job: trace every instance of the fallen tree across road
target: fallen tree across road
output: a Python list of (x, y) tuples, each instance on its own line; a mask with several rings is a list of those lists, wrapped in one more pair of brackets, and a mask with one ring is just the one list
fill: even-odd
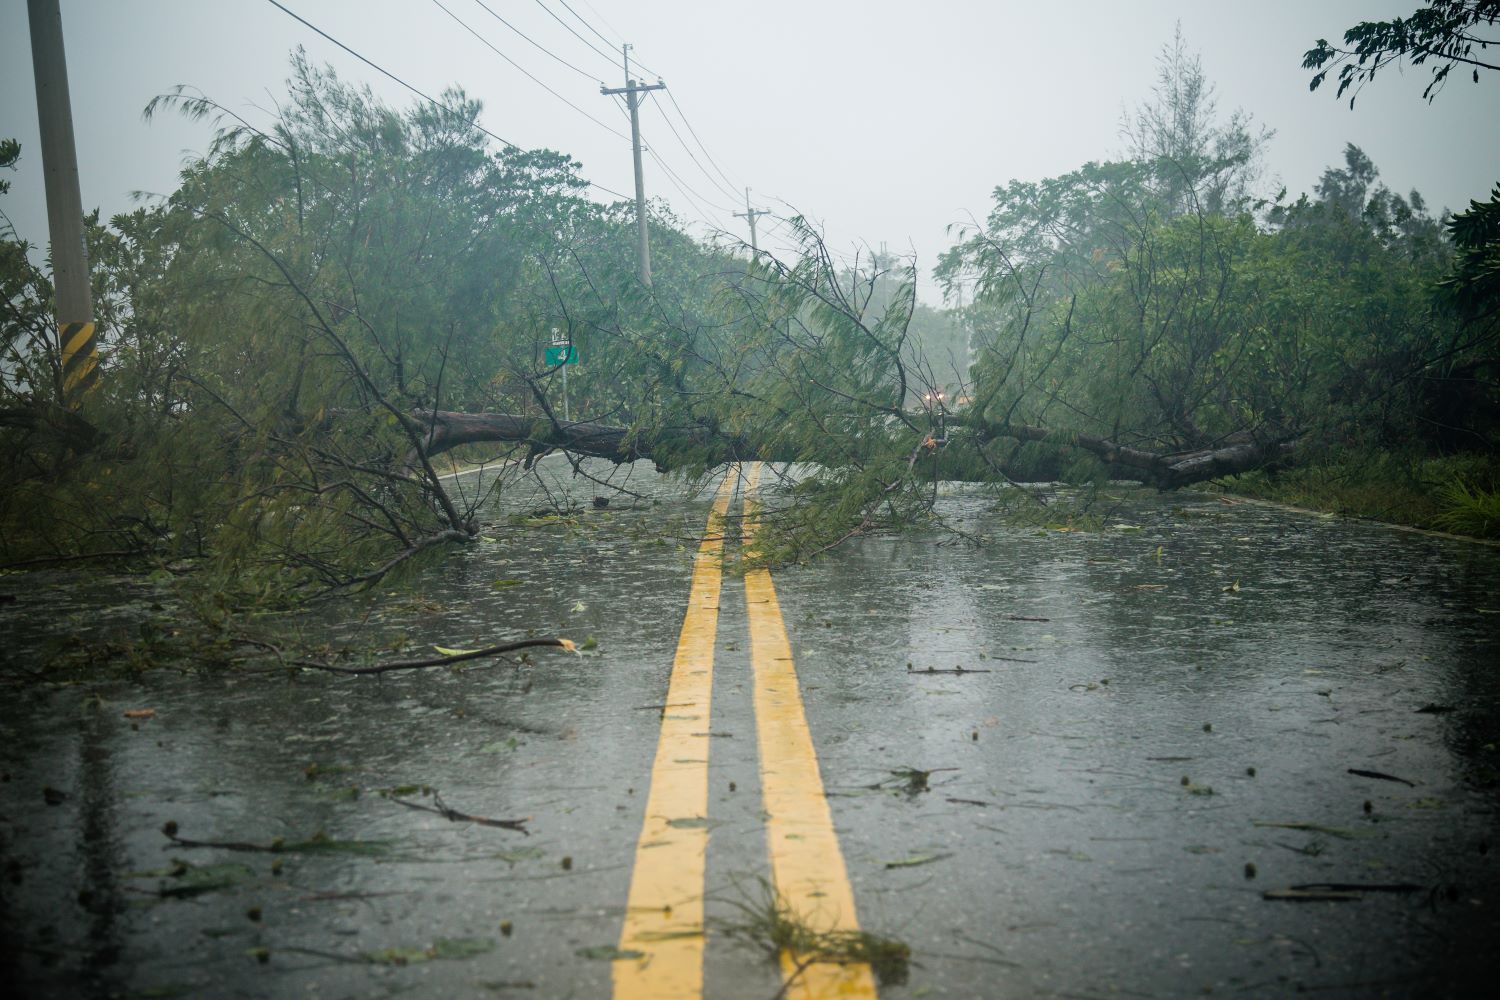
[[(670, 427), (644, 433), (627, 428), (582, 421), (564, 421), (512, 414), (427, 411), (416, 418), (430, 430), (424, 439), (429, 457), (468, 443), (526, 443), (538, 453), (550, 450), (620, 462), (651, 460), (664, 472), (677, 467), (676, 456), (692, 454), (696, 462), (710, 467), (738, 461), (824, 462), (826, 457), (773, 441), (758, 441), (739, 435), (728, 435), (706, 426)], [(1298, 439), (1291, 435), (1262, 441), (1248, 434), (1235, 435), (1216, 446), (1167, 454), (1128, 446), (1097, 436), (1008, 423), (992, 423), (958, 414), (947, 417), (947, 426), (956, 432), (942, 444), (974, 447), (1000, 438), (1087, 451), (1107, 465), (1115, 478), (1135, 479), (1166, 491), (1292, 459)], [(929, 436), (929, 447), (936, 448), (938, 440)]]

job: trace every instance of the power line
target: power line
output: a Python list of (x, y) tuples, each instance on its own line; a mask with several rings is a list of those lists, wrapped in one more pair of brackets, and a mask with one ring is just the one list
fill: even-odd
[(648, 154), (666, 174), (669, 180), (687, 200), (698, 214), (711, 229), (718, 229), (715, 223), (709, 219), (708, 215), (688, 191), (680, 179), (653, 150), (647, 149)]
[(705, 196), (699, 191), (691, 187), (655, 152), (654, 148), (647, 147), (647, 152), (653, 159), (671, 178), (675, 179), (679, 188), (692, 201), (692, 194), (722, 214), (732, 214), (733, 210), (717, 203)]
[(719, 174), (731, 188), (741, 187), (733, 182), (714, 159), (697, 134), (691, 123), (675, 100), (675, 96), (669, 90), (668, 95), (674, 108), (708, 160)]
[[(596, 28), (585, 18), (580, 14), (565, 0), (557, 0), (575, 19), (612, 49), (618, 48), (620, 44), (605, 35)], [(637, 60), (637, 65), (644, 71), (646, 75), (661, 77), (661, 75)], [(596, 16), (600, 16), (600, 19), (603, 20), (602, 15), (598, 15), (598, 13), (595, 9)], [(542, 0), (537, 0), (539, 4)], [(620, 34), (617, 30), (615, 34)], [(594, 10), (591, 6), (590, 10)], [(607, 22), (605, 26), (609, 26)], [(568, 27), (565, 23), (564, 27)], [(610, 30), (614, 30), (612, 26)], [(577, 32), (573, 32), (576, 36)], [(554, 13), (554, 18), (557, 18)]]
[[(276, 0), (266, 0), (272, 5), (346, 52), (433, 105), (451, 113), (456, 113), (454, 109), (427, 94), (333, 37), (297, 14)], [(510, 148), (519, 148), (516, 144), (509, 141), (478, 124), (477, 120), (470, 122), (470, 126), (495, 139)]]
[[(696, 189), (689, 186), (685, 180), (668, 166), (664, 160), (655, 152), (654, 148), (647, 145), (646, 152), (674, 179), (674, 184), (690, 201), (694, 201), (689, 193), (697, 195), (697, 198), (708, 204), (712, 207), (724, 213), (729, 213), (733, 210), (720, 205), (700, 192)], [(620, 112), (628, 117), (629, 112), (622, 107)], [(621, 100), (616, 94), (617, 102), (617, 107)], [(699, 207), (699, 214), (703, 214), (701, 207)], [(695, 201), (694, 203), (695, 207), (698, 207)], [(679, 142), (681, 141), (679, 135)], [(700, 170), (702, 169), (700, 164)]]
[[(427, 94), (314, 25), (276, 0), (266, 0), (270, 4), (333, 44), (432, 105), (455, 115), (455, 109)], [(469, 120), (469, 127), (494, 139), (507, 148), (520, 149), (518, 145), (502, 137), (479, 124), (477, 120)], [(588, 186), (623, 200), (627, 196), (590, 180)]]
[[(455, 108), (428, 94), (331, 35), (276, 0), (266, 1), (318, 35), (433, 106), (452, 114), (458, 114)], [(625, 135), (582, 109), (524, 68), (438, 0), (432, 0), (436, 6), (493, 52), (560, 101), (592, 122), (619, 138), (628, 139)], [(728, 215), (733, 212), (689, 185), (653, 148), (647, 151), (712, 230), (717, 228), (699, 202)], [(475, 0), (482, 8), (530, 43), (581, 75), (593, 79), (590, 74), (557, 55), (516, 28), (480, 1)], [(726, 191), (701, 163), (671, 121), (664, 114), (663, 119), (699, 170), (721, 191)], [(672, 105), (706, 157), (725, 182), (730, 179), (713, 159), (673, 97)], [(469, 120), (470, 127), (509, 148), (520, 149), (518, 145), (490, 130), (475, 120)], [(628, 199), (627, 195), (592, 181), (587, 181), (590, 187), (619, 199)], [(548, 9), (549, 14), (594, 51), (605, 55)], [(563, 0), (558, 1), (599, 37), (606, 39)]]
[[(600, 32), (585, 18), (581, 15), (565, 0), (557, 0), (560, 4), (593, 34), (612, 48), (616, 47), (616, 43)], [(650, 75), (661, 76), (642, 64), (637, 64)]]
[(596, 82), (600, 82), (599, 77), (584, 70), (555, 53), (523, 32), (493, 10), (481, 0), (475, 0), (476, 4), (509, 29), (552, 58), (586, 78)]
[[(704, 168), (668, 117), (663, 113), (663, 119), (686, 153), (707, 179), (723, 193), (732, 198), (737, 196), (732, 190), (725, 187)], [(662, 107), (656, 99), (654, 92), (651, 96), (654, 102), (658, 107)]]
[(589, 9), (603, 24), (617, 35), (623, 38), (623, 34), (613, 25), (591, 4), (586, 0), (582, 0), (583, 5)]
[(553, 11), (541, 0), (534, 0), (546, 13), (560, 24), (586, 46), (609, 62), (614, 66), (615, 56), (611, 53), (602, 51), (585, 37), (579, 34), (576, 30)]
[[(730, 178), (712, 155), (675, 99), (675, 95), (669, 89), (668, 96), (673, 108), (710, 164), (727, 186), (722, 185), (703, 166), (667, 116), (663, 116), (684, 150), (714, 186), (731, 199), (738, 199), (737, 191), (743, 187)], [(613, 49), (617, 46), (613, 40), (601, 32), (566, 0), (558, 0), (559, 4), (592, 34)], [(581, 41), (602, 56), (606, 55), (554, 13), (542, 0), (535, 0), (543, 9)], [(660, 78), (661, 75), (636, 59), (636, 64), (645, 74)], [(603, 20), (602, 16), (590, 6), (591, 10)], [(711, 201), (698, 192), (703, 201)]]
[[(684, 113), (675, 99), (675, 95), (669, 89), (668, 96), (670, 101), (678, 116), (693, 137), (704, 156), (707, 159), (727, 185), (727, 187), (720, 186), (717, 180), (713, 178), (697, 159), (676, 129), (664, 115), (664, 120), (666, 120), (686, 152), (699, 168), (709, 179), (713, 184), (729, 197), (733, 199), (738, 197), (737, 190), (743, 187), (729, 177), (727, 174), (714, 159), (704, 143), (698, 135), (692, 124)], [(565, 0), (558, 0), (562, 7), (564, 8), (585, 27), (598, 38), (613, 48), (615, 45), (614, 41), (597, 29)], [(637, 59), (636, 59), (636, 63), (646, 75), (657, 76), (658, 78), (662, 75), (656, 72)], [(573, 32), (576, 37), (578, 32)], [(539, 4), (543, 0), (537, 0)], [(589, 47), (593, 48), (592, 43)], [(597, 48), (593, 49), (597, 52)], [(586, 41), (586, 39), (580, 39)]]
[(620, 138), (629, 141), (629, 137), (606, 124), (566, 98), (508, 56), (451, 11), (438, 0), (431, 0), (435, 5), (497, 55), (549, 93), (584, 117)]

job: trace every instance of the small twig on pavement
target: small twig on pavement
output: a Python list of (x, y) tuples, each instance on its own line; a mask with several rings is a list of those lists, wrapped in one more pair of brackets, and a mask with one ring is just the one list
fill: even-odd
[(469, 822), (481, 825), (515, 830), (529, 836), (529, 831), (524, 827), (530, 818), (511, 820), (499, 820), (467, 814), (446, 806), (438, 795), (434, 792), (433, 799), (434, 804), (430, 806), (391, 796), (386, 796), (389, 800), (408, 808), (435, 813), (450, 821), (457, 822)]
[(1354, 768), (1348, 768), (1347, 773), (1358, 776), (1375, 779), (1401, 783), (1410, 787), (1416, 787), (1416, 783), (1405, 779), (1381, 772)]

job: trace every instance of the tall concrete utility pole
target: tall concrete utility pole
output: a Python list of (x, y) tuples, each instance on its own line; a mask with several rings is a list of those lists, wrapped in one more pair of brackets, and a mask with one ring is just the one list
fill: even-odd
[(769, 210), (759, 210), (751, 207), (749, 188), (745, 188), (746, 206), (747, 211), (743, 213), (733, 213), (735, 217), (742, 217), (747, 219), (749, 227), (752, 251), (758, 254), (758, 248), (756, 234), (756, 218), (761, 215), (771, 214)]
[(650, 253), (643, 178), (642, 153), (639, 125), (639, 94), (667, 87), (659, 78), (656, 84), (639, 84), (629, 76), (629, 43), (622, 46), (626, 85), (622, 88), (606, 88), (601, 85), (601, 94), (608, 95), (625, 94), (630, 114), (632, 134), (638, 238), (638, 272), (643, 283), (649, 287), (651, 282)]
[(27, 0), (53, 266), (55, 309), (61, 357), (62, 402), (75, 409), (97, 379), (98, 356), (67, 75), (59, 0)]

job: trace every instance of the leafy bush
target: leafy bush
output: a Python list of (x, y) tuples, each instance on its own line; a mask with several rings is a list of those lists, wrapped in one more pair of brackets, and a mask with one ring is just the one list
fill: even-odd
[(1441, 489), (1438, 495), (1446, 508), (1433, 520), (1437, 525), (1455, 533), (1484, 538), (1500, 538), (1500, 492), (1489, 490), (1455, 479)]

